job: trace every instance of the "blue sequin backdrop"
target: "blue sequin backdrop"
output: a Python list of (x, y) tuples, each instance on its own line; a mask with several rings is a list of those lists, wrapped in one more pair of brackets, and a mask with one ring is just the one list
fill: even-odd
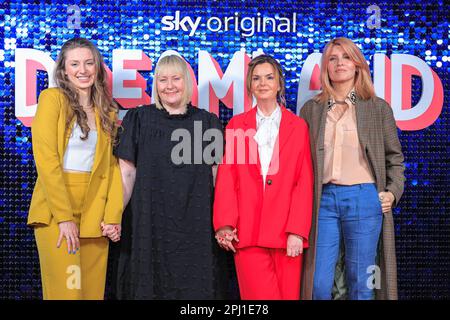
[[(449, 4), (445, 1), (380, 1), (376, 4), (380, 10), (380, 27), (369, 29), (366, 23), (369, 16), (367, 9), (374, 2), (360, 1), (212, 1), (74, 1), (2, 1), (0, 7), (0, 299), (25, 299), (41, 297), (41, 290), (38, 257), (32, 230), (26, 226), (27, 213), (36, 176), (32, 153), (30, 128), (23, 125), (15, 116), (15, 52), (17, 48), (32, 48), (47, 52), (54, 59), (65, 41), (75, 36), (87, 37), (95, 43), (103, 55), (108, 66), (112, 68), (112, 50), (117, 48), (140, 49), (154, 61), (167, 49), (177, 50), (189, 61), (197, 75), (198, 49), (207, 50), (225, 71), (233, 54), (244, 47), (247, 53), (260, 48), (276, 57), (286, 69), (288, 107), (296, 110), (298, 81), (306, 57), (315, 52), (320, 52), (327, 41), (336, 36), (347, 36), (360, 45), (367, 59), (371, 61), (375, 53), (393, 54), (402, 53), (414, 55), (425, 61), (437, 74), (443, 84), (444, 94), (444, 106), (438, 119), (430, 126), (422, 130), (399, 132), (406, 160), (406, 187), (400, 205), (394, 211), (398, 265), (399, 298), (403, 299), (450, 298), (450, 208), (448, 198), (449, 112), (450, 26), (448, 20)], [(192, 36), (182, 30), (162, 32), (161, 18), (166, 15), (173, 15), (176, 10), (193, 17), (232, 16), (237, 12), (242, 16), (269, 16), (297, 14), (297, 29), (295, 33), (258, 32), (250, 36), (243, 35), (243, 31), (212, 32), (203, 26)], [(80, 29), (68, 28), (68, 8), (75, 4), (80, 10)], [(421, 81), (412, 81), (413, 90), (412, 99), (413, 104), (420, 98)], [(38, 92), (47, 86), (46, 73), (38, 72)], [(220, 110), (221, 120), (226, 124), (232, 112), (222, 106)], [(149, 95), (153, 72), (143, 72), (147, 82)]]

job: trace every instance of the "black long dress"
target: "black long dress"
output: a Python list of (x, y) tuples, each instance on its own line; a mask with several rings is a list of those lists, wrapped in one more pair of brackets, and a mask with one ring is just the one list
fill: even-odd
[[(118, 299), (223, 299), (226, 292), (227, 264), (224, 252), (216, 244), (212, 224), (213, 184), (212, 167), (201, 159), (201, 164), (194, 164), (194, 146), (191, 153), (191, 163), (175, 164), (171, 158), (172, 150), (180, 141), (171, 141), (172, 132), (176, 129), (185, 128), (191, 134), (191, 145), (202, 140), (202, 135), (208, 128), (223, 129), (217, 116), (201, 109), (188, 105), (186, 113), (181, 115), (171, 115), (165, 110), (159, 110), (153, 105), (137, 107), (128, 111), (122, 123), (123, 130), (119, 133), (119, 143), (115, 150), (116, 157), (134, 162), (136, 169), (136, 179), (130, 202), (124, 213), (122, 225), (122, 237), (115, 249), (119, 251), (113, 281), (115, 294)], [(205, 141), (201, 143), (202, 150), (211, 142)]]

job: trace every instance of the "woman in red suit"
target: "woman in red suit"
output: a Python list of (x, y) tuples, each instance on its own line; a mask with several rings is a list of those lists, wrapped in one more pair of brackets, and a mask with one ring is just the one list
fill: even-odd
[(303, 249), (308, 247), (308, 236), (310, 231), (312, 211), (313, 177), (307, 124), (284, 107), (284, 79), (281, 66), (274, 58), (262, 54), (250, 62), (247, 77), (247, 92), (256, 98), (256, 107), (231, 119), (226, 130), (226, 148), (223, 163), (219, 165), (216, 184), (214, 208), (214, 226), (218, 243), (224, 249), (233, 251), (241, 297), (246, 300), (263, 299), (280, 299), (298, 300), (300, 295), (300, 281)]

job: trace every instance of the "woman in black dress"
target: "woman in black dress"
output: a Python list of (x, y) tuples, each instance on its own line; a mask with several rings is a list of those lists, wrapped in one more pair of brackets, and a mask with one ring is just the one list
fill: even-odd
[(212, 168), (221, 158), (223, 145), (222, 126), (217, 116), (190, 104), (192, 84), (185, 60), (176, 55), (168, 55), (161, 58), (156, 66), (153, 87), (154, 104), (129, 110), (122, 123), (123, 127), (115, 153), (119, 159), (123, 180), (125, 205), (129, 203), (124, 213), (122, 235), (114, 278), (117, 299), (223, 299), (226, 262), (215, 242), (212, 226), (213, 180)]

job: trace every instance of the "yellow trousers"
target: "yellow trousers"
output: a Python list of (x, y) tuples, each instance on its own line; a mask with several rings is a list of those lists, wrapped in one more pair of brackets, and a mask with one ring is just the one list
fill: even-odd
[[(107, 238), (80, 238), (80, 249), (74, 254), (69, 254), (65, 237), (58, 249), (56, 245), (59, 235), (59, 226), (53, 218), (49, 225), (35, 227), (35, 235), (40, 261), (43, 296), (44, 300), (100, 300), (104, 298), (109, 242)], [(64, 173), (65, 182), (74, 212), (74, 221), (79, 228), (84, 199), (91, 173)]]

